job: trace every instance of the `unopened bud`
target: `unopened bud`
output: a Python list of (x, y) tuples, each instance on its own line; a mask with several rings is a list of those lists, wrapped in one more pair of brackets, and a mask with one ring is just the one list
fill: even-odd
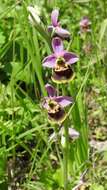
[(29, 12), (30, 13), (28, 17), (29, 21), (33, 24), (34, 24), (33, 18), (37, 23), (40, 23), (41, 22), (40, 17), (40, 8), (37, 6), (32, 7), (34, 6), (28, 6), (27, 9)]

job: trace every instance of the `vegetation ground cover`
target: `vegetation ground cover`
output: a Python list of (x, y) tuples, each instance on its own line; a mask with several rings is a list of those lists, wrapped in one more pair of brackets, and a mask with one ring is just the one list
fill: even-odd
[[(59, 92), (74, 97), (75, 103), (66, 109), (69, 114), (68, 120), (69, 126), (79, 132), (80, 138), (74, 140), (70, 140), (69, 145), (70, 154), (69, 157), (69, 179), (68, 190), (74, 189), (107, 190), (107, 60), (107, 2), (104, 0), (29, 0), (22, 1), (6, 0), (1, 0), (0, 5), (0, 189), (3, 190), (9, 189), (14, 190), (59, 190), (63, 189), (63, 179), (62, 164), (63, 156), (60, 135), (57, 140), (55, 138), (49, 139), (54, 132), (59, 134), (59, 128), (49, 122), (46, 111), (42, 107), (42, 103), (43, 99), (46, 94), (44, 85), (47, 83), (55, 84), (51, 81), (51, 70), (42, 67), (42, 61), (46, 56), (51, 54), (52, 50), (50, 45), (51, 43), (47, 29), (51, 22), (51, 13), (53, 9), (58, 8), (60, 12), (59, 18), (63, 28), (67, 28), (71, 34), (70, 39), (63, 42), (64, 46), (68, 51), (76, 53), (79, 57), (78, 63), (73, 66), (75, 77), (71, 82), (64, 87), (62, 84), (56, 86)], [(36, 12), (40, 20), (40, 26), (42, 26), (43, 30), (36, 24), (32, 25), (29, 19), (29, 15), (28, 6), (35, 6)], [(91, 23), (90, 28), (91, 31), (86, 35), (83, 33), (81, 34), (80, 22), (83, 17), (87, 17)]]

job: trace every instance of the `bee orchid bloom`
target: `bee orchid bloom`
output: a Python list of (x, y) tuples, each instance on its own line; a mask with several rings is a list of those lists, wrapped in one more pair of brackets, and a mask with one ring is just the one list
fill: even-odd
[(71, 97), (65, 96), (57, 96), (57, 93), (53, 86), (52, 86), (49, 84), (48, 84), (44, 87), (46, 87), (46, 90), (48, 94), (48, 97), (45, 97), (43, 103), (42, 102), (43, 109), (44, 107), (47, 111), (49, 120), (52, 122), (61, 124), (64, 120), (66, 115), (64, 108), (71, 104), (72, 102), (73, 104), (73, 101)]
[(74, 73), (72, 69), (71, 65), (77, 62), (78, 60), (78, 58), (74, 53), (66, 51), (65, 49), (64, 51), (63, 44), (62, 40), (58, 37), (55, 37), (54, 39), (53, 37), (52, 44), (53, 51), (54, 53), (46, 57), (43, 61), (43, 66), (46, 67), (51, 68), (53, 69), (52, 80), (57, 83), (65, 83), (71, 81), (74, 77)]
[(48, 27), (48, 31), (50, 32), (54, 32), (53, 33), (58, 35), (59, 37), (64, 38), (69, 38), (70, 34), (69, 32), (61, 27), (59, 21), (58, 23), (59, 10), (56, 9), (52, 11), (51, 15), (51, 19), (52, 25)]
[(90, 28), (91, 23), (88, 18), (89, 17), (83, 17), (83, 18), (80, 22), (80, 26), (81, 32), (90, 32), (91, 31)]

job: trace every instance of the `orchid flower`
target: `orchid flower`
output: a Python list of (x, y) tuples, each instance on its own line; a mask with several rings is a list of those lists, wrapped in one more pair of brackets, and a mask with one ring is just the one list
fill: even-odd
[(57, 93), (53, 86), (49, 85), (51, 84), (46, 84), (46, 90), (48, 94), (48, 97), (45, 97), (43, 103), (42, 102), (43, 109), (44, 107), (47, 111), (49, 120), (52, 122), (56, 123), (60, 123), (59, 124), (63, 122), (65, 118), (66, 114), (64, 108), (69, 105), (73, 103), (73, 101), (71, 97), (65, 96), (57, 96)]
[(89, 17), (83, 17), (81, 21), (80, 22), (80, 26), (81, 32), (90, 32), (91, 31), (89, 27), (90, 27), (91, 23), (88, 18)]
[(52, 32), (58, 35), (59, 37), (64, 38), (68, 38), (70, 35), (70, 33), (66, 30), (61, 27), (59, 21), (58, 23), (59, 10), (56, 9), (52, 11), (51, 15), (51, 19), (52, 25), (48, 27), (48, 31), (51, 32)]
[(63, 44), (62, 40), (58, 37), (54, 37), (56, 38), (53, 38), (52, 42), (52, 46), (53, 50), (54, 53), (46, 57), (43, 61), (43, 66), (46, 67), (51, 68), (53, 69), (52, 80), (57, 83), (63, 83), (71, 81), (74, 77), (74, 73), (71, 67), (71, 65), (77, 62), (78, 60), (78, 58), (74, 53), (66, 51), (67, 50), (64, 50)]

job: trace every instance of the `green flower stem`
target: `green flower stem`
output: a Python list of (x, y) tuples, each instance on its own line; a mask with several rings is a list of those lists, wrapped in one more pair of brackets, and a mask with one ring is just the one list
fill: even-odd
[(64, 190), (67, 190), (68, 184), (68, 149), (69, 141), (68, 143), (69, 139), (68, 134), (68, 129), (67, 122), (65, 122), (64, 129), (65, 144), (65, 146), (63, 148), (63, 168), (64, 182)]
[[(64, 184), (64, 190), (67, 190), (68, 186), (68, 158), (69, 144), (68, 128), (68, 126), (67, 117), (66, 120), (64, 123), (64, 137), (63, 152), (63, 170)], [(62, 94), (65, 95), (66, 95), (66, 90), (64, 85), (62, 85)]]

